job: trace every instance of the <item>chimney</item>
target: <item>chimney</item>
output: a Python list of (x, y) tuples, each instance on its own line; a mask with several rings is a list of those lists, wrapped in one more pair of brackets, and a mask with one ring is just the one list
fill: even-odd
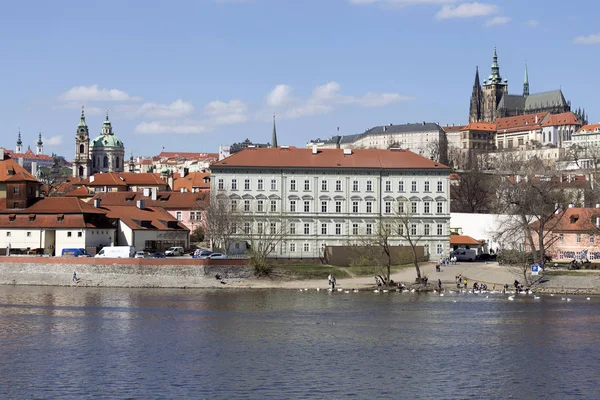
[(96, 208), (100, 208), (101, 206), (101, 199), (99, 198), (95, 198), (93, 202), (93, 206)]
[(91, 175), (89, 178), (90, 183), (93, 183), (95, 179), (94, 175)]
[(600, 204), (596, 204), (595, 207), (596, 208), (600, 208)]
[(596, 217), (596, 227), (599, 228), (600, 228), (600, 217)]
[(316, 144), (313, 144), (312, 149), (312, 154), (314, 155), (318, 154), (318, 150), (316, 149), (318, 149)]
[(151, 199), (152, 201), (156, 201), (157, 199), (157, 192), (159, 191), (155, 190), (151, 190)]
[(574, 204), (572, 203), (571, 203), (567, 206), (570, 208), (574, 208)]
[(31, 174), (35, 177), (37, 178), (37, 162), (33, 161), (32, 160), (31, 167)]
[(538, 117), (536, 114), (535, 118), (535, 122), (537, 125), (538, 121)]
[(142, 198), (140, 201), (139, 199), (136, 203), (137, 208), (141, 209), (142, 211), (145, 207), (145, 202)]

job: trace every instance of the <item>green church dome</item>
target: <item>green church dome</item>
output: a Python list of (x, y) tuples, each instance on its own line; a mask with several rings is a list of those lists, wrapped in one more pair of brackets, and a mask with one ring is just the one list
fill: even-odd
[(124, 147), (123, 143), (117, 136), (113, 135), (100, 135), (93, 139), (91, 145), (93, 148), (100, 147)]

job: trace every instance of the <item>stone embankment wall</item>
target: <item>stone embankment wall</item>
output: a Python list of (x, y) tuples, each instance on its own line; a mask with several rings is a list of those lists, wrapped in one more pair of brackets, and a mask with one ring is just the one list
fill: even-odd
[(215, 279), (218, 274), (225, 282), (229, 279), (243, 279), (252, 277), (252, 268), (247, 266), (245, 260), (235, 260), (163, 259), (114, 259), (80, 258), (16, 257), (0, 257), (0, 285), (12, 284), (17, 285), (51, 285), (56, 286), (75, 285), (71, 279), (75, 270), (78, 278), (77, 286), (124, 287), (207, 288), (224, 286), (220, 279)]

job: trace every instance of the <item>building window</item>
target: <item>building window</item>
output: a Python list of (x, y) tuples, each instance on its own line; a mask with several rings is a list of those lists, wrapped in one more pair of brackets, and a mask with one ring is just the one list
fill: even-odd
[(401, 214), (405, 213), (405, 203), (402, 201), (401, 200), (398, 204), (398, 212)]
[(290, 200), (290, 204), (289, 211), (292, 212), (296, 212), (296, 200)]
[(335, 186), (336, 184), (335, 189), (337, 191), (341, 191), (342, 189), (342, 184), (341, 180), (337, 180)]
[(250, 179), (245, 179), (244, 184), (244, 190), (248, 191), (249, 189), (250, 191)]
[(391, 203), (390, 201), (386, 201), (385, 204), (385, 212), (386, 214), (390, 214), (391, 212)]
[(190, 214), (190, 220), (193, 221), (201, 221), (202, 217), (202, 212), (200, 211), (191, 211)]
[(233, 222), (231, 227), (233, 228), (231, 229), (233, 234), (237, 234), (237, 223)]
[(412, 223), (411, 225), (410, 232), (412, 236), (417, 235), (417, 225), (416, 223)]
[(177, 211), (176, 214), (176, 218), (178, 221), (182, 221), (183, 217), (182, 219), (182, 213), (181, 211)]
[(437, 192), (443, 192), (443, 183), (442, 181), (438, 181), (437, 184)]
[(367, 223), (366, 226), (366, 234), (368, 235), (372, 235), (373, 233), (373, 225), (371, 223)]
[(220, 178), (219, 180), (218, 178), (218, 190), (224, 190), (224, 179)]
[(443, 202), (437, 202), (437, 213), (439, 214), (443, 213)]
[(290, 243), (289, 247), (289, 251), (292, 252), (296, 252), (296, 244), (294, 243)]
[(263, 234), (263, 222), (258, 222), (257, 225), (257, 234)]
[(309, 181), (308, 179), (304, 181), (304, 191), (310, 191), (310, 179)]
[(245, 234), (249, 234), (251, 230), (250, 226), (250, 222), (245, 222), (244, 225), (244, 232)]
[(398, 235), (400, 236), (404, 236), (404, 226), (401, 222), (398, 226)]
[(565, 235), (561, 234), (559, 236), (559, 241), (560, 243), (564, 243), (564, 236)]
[(411, 184), (411, 192), (417, 192), (417, 183), (416, 181), (412, 181)]
[(270, 211), (273, 212), (277, 212), (277, 201), (275, 200), (271, 200), (270, 205)]
[(326, 180), (322, 180), (321, 183), (321, 189), (322, 191), (326, 191), (328, 190), (327, 187), (327, 182)]
[(6, 232), (6, 236), (9, 237), (11, 237), (11, 232), (9, 231), (10, 232)]
[(398, 191), (400, 192), (404, 192), (404, 183), (403, 181), (399, 181), (398, 186)]
[(264, 190), (264, 184), (263, 179), (258, 179), (257, 184), (257, 190), (261, 191)]
[(231, 200), (231, 210), (232, 212), (236, 212), (237, 210), (237, 200)]
[(276, 233), (277, 229), (277, 223), (275, 222), (271, 222), (270, 225), (270, 234), (272, 235)]
[(353, 201), (352, 204), (352, 211), (353, 213), (357, 213), (359, 212), (359, 208), (358, 201)]
[(264, 200), (260, 199), (257, 202), (257, 211), (260, 212), (264, 212)]
[(304, 212), (310, 212), (310, 201), (306, 200), (304, 202)]
[(441, 244), (437, 244), (437, 254), (439, 255), (443, 254), (443, 245)]
[(327, 225), (326, 223), (322, 223), (321, 228), (321, 234), (323, 235), (327, 235)]
[(291, 180), (290, 183), (290, 191), (296, 191), (296, 182), (295, 180)]
[(67, 232), (67, 237), (72, 237), (72, 232), (68, 231), (70, 232)]
[(370, 180), (369, 179), (366, 183), (366, 189), (368, 192), (372, 192), (373, 190), (372, 185), (372, 181)]
[(581, 241), (581, 234), (576, 234), (576, 243), (580, 243)]
[(289, 231), (290, 235), (295, 235), (296, 233), (296, 224), (294, 223), (290, 223), (289, 226)]
[(593, 234), (590, 234), (589, 239), (589, 243), (593, 243), (595, 242), (595, 238)]
[(244, 212), (250, 212), (250, 200), (244, 200)]
[(430, 190), (430, 185), (429, 181), (425, 181), (424, 184), (424, 192), (429, 192)]
[(523, 146), (524, 142), (524, 140), (521, 136), (521, 138), (518, 138), (518, 146)]
[(415, 214), (416, 212), (417, 214), (417, 202), (411, 202), (411, 213)]
[(341, 235), (341, 225), (340, 223), (336, 223), (335, 226), (335, 234), (337, 235)]
[(232, 179), (231, 188), (233, 190), (237, 190), (237, 179)]
[(31, 237), (31, 232), (27, 232), (26, 235), (27, 237)]
[(372, 213), (372, 208), (373, 202), (371, 201), (367, 201), (366, 204), (366, 212), (368, 213)]
[(335, 212), (337, 213), (341, 213), (342, 206), (342, 202), (340, 201), (336, 201), (335, 204)]
[(430, 224), (424, 224), (424, 234), (425, 236), (429, 236), (430, 234)]
[(309, 223), (305, 223), (304, 226), (304, 233), (305, 235), (309, 235), (310, 233), (310, 225)]
[(359, 231), (359, 227), (358, 223), (353, 223), (352, 226), (352, 234), (354, 235), (358, 235)]
[(391, 180), (390, 182), (389, 180), (385, 182), (385, 190), (386, 192), (390, 192), (391, 190)]
[(271, 182), (271, 191), (276, 191), (277, 189), (277, 181), (276, 179), (272, 179)]
[(13, 187), (13, 193), (18, 194), (19, 192), (19, 187)]
[(441, 236), (442, 234), (443, 236), (443, 225), (441, 224), (437, 224), (437, 235)]
[(327, 201), (322, 201), (321, 204), (321, 212), (326, 213), (327, 211)]
[(308, 243), (304, 243), (303, 247), (303, 251), (305, 252), (309, 252), (310, 250), (310, 244)]
[(353, 189), (351, 189), (355, 192), (358, 192), (359, 190), (359, 182), (356, 180), (354, 180), (353, 183)]
[(424, 202), (424, 212), (425, 214), (429, 214), (430, 212), (430, 202)]

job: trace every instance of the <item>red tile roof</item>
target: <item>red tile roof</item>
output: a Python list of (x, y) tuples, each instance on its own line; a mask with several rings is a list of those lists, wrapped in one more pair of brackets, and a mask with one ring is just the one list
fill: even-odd
[[(600, 233), (600, 228), (596, 226), (597, 218), (600, 218), (600, 208), (567, 208), (564, 213), (557, 214), (548, 222), (545, 225), (548, 229), (554, 232), (573, 232), (596, 233)], [(529, 225), (534, 229), (540, 224), (536, 221)]]
[(160, 174), (154, 173), (143, 173), (123, 172), (119, 173), (113, 172), (111, 173), (98, 173), (93, 175), (93, 179), (91, 177), (80, 182), (80, 184), (90, 187), (101, 186), (136, 186), (145, 185), (152, 186), (159, 185), (166, 186), (168, 183), (160, 178)]
[(498, 118), (496, 121), (496, 130), (498, 134), (515, 132), (522, 131), (527, 131), (540, 128), (542, 121), (548, 113), (546, 112), (540, 112), (542, 113), (529, 114), (511, 117)]
[(115, 229), (115, 226), (110, 223), (111, 222), (102, 215), (100, 218), (92, 218), (83, 214), (74, 214), (70, 215), (52, 214), (37, 215), (32, 219), (29, 215), (11, 213), (0, 214), (0, 228), (14, 228), (25, 229), (29, 228), (64, 229), (82, 229), (86, 228), (93, 229)]
[(207, 192), (199, 192), (195, 193), (189, 192), (158, 192), (155, 201), (149, 196), (145, 196), (140, 192), (110, 192), (106, 193), (99, 193), (94, 196), (94, 199), (101, 199), (101, 206), (135, 206), (138, 200), (144, 200), (146, 206), (153, 207), (160, 207), (169, 210), (200, 210), (205, 201), (208, 201), (208, 197)]
[(490, 132), (496, 131), (496, 124), (492, 123), (482, 122), (474, 122), (470, 123), (461, 130), (465, 131), (469, 130), (484, 131), (492, 131)]
[(480, 241), (477, 240), (469, 236), (463, 235), (450, 235), (450, 244), (451, 246), (456, 245), (481, 245)]
[(463, 131), (464, 126), (460, 125), (455, 125), (457, 126), (452, 125), (454, 126), (446, 126), (442, 127), (443, 131), (447, 133), (458, 132), (460, 132), (462, 129)]
[(38, 155), (34, 153), (31, 149), (29, 149), (24, 153), (17, 153), (12, 150), (5, 150), (5, 153), (8, 153), (11, 157), (16, 159), (21, 158), (27, 159), (30, 160), (36, 160), (53, 161), (53, 157), (51, 156), (42, 154)]
[(75, 197), (82, 198), (89, 197), (91, 196), (89, 191), (87, 187), (83, 185), (79, 187), (65, 194), (67, 195), (64, 196), (71, 197)]
[(120, 220), (130, 228), (134, 230), (155, 230), (178, 231), (189, 231), (189, 229), (170, 214), (162, 208), (156, 207), (146, 207), (142, 209), (132, 206), (106, 206), (102, 205), (101, 208), (107, 212), (107, 217)]
[[(174, 184), (173, 191), (179, 191), (183, 189), (191, 192), (193, 189), (210, 190), (210, 173), (196, 172), (192, 172), (181, 178), (178, 174), (174, 174)], [(205, 178), (208, 178), (208, 182), (205, 182)]]
[(590, 133), (594, 132), (595, 129), (599, 129), (600, 131), (600, 124), (589, 124), (581, 127), (577, 132), (578, 133)]
[(247, 148), (211, 165), (211, 168), (246, 167), (298, 168), (363, 168), (386, 169), (432, 169), (449, 170), (449, 167), (436, 162), (408, 150), (355, 149), (353, 149), (351, 154), (344, 154), (344, 149), (318, 149), (317, 154), (313, 154), (311, 149), (277, 147), (279, 148)]
[(580, 123), (574, 113), (570, 112), (555, 114), (548, 114), (541, 125), (545, 127), (550, 126), (575, 125), (579, 125)]
[(12, 158), (7, 158), (0, 161), (0, 182), (12, 181), (14, 182), (19, 181), (23, 181), (38, 182), (36, 178), (28, 172), (28, 171)]
[(218, 159), (218, 153), (209, 153), (187, 152), (168, 152), (162, 151), (157, 157), (162, 159), (167, 158), (180, 158), (200, 160), (213, 159)]

